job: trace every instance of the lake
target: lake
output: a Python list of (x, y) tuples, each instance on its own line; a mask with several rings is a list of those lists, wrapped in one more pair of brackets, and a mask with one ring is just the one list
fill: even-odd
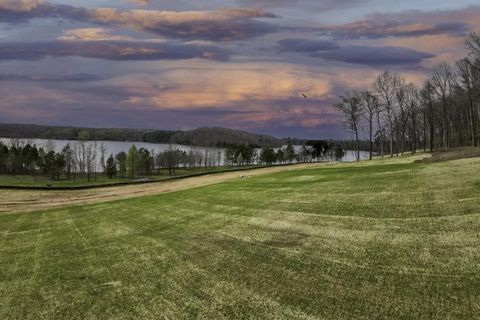
[[(106, 141), (95, 141), (99, 147), (102, 144), (107, 148), (107, 158), (111, 153), (116, 154), (123, 151), (127, 152), (134, 143), (137, 149), (144, 148), (157, 154), (167, 150), (170, 148), (177, 149), (188, 152), (192, 150), (200, 152), (204, 154), (206, 153), (215, 155), (220, 161), (220, 165), (225, 164), (225, 149), (223, 148), (202, 147), (172, 144), (160, 144), (141, 142)], [(4, 144), (9, 145), (15, 140), (19, 141), (22, 144), (29, 144), (49, 150), (60, 151), (68, 144), (72, 145), (77, 142), (76, 140), (36, 139), (20, 139), (0, 138), (0, 139)], [(351, 162), (355, 161), (355, 151), (347, 150), (341, 161), (346, 162)], [(367, 160), (370, 154), (366, 151), (360, 151), (360, 160)], [(294, 148), (297, 153), (303, 147), (300, 145), (295, 145)], [(260, 149), (257, 149), (258, 154), (260, 154)], [(280, 148), (273, 148), (276, 151)]]

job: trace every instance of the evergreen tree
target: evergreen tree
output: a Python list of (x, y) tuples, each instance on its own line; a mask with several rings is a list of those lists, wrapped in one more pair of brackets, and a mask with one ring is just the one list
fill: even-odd
[(118, 173), (121, 178), (125, 178), (127, 174), (127, 155), (126, 153), (122, 151), (116, 155), (116, 161), (118, 165)]
[(291, 142), (287, 145), (287, 147), (285, 151), (286, 159), (290, 162), (288, 163), (292, 163), (295, 158), (295, 151), (293, 146)]
[(106, 166), (105, 171), (108, 178), (112, 179), (117, 173), (117, 165), (113, 155), (112, 153), (109, 158), (108, 158), (106, 162)]

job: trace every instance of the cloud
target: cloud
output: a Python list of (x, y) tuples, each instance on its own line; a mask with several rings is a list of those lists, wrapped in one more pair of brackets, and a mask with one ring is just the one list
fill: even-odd
[(439, 35), (464, 37), (473, 29), (480, 26), (480, 21), (477, 19), (480, 14), (480, 6), (471, 6), (467, 8), (444, 10), (440, 10), (424, 11), (414, 10), (392, 13), (377, 13), (369, 15), (366, 19), (343, 24), (329, 25), (320, 28), (320, 35), (329, 36), (339, 39), (376, 39), (392, 37), (406, 37), (437, 36)]
[(113, 35), (110, 30), (102, 28), (82, 28), (80, 29), (74, 29), (65, 31), (62, 36), (58, 38), (59, 40), (82, 41), (135, 41), (131, 37), (122, 35)]
[(151, 0), (129, 0), (135, 3), (143, 5), (147, 5), (151, 3)]
[(144, 60), (148, 61), (161, 60), (175, 60), (192, 59), (197, 58), (211, 60), (224, 60), (228, 59), (229, 55), (225, 50), (214, 46), (191, 44), (184, 44), (171, 41), (159, 42), (123, 41), (104, 40), (92, 41), (64, 41), (59, 40), (55, 41), (17, 42), (4, 42), (0, 47), (0, 60), (36, 60), (48, 57), (61, 57), (76, 56), (108, 60)]
[(419, 52), (412, 49), (396, 47), (361, 46), (345, 46), (333, 51), (313, 53), (310, 56), (322, 58), (327, 60), (338, 61), (349, 63), (373, 66), (404, 65), (419, 64), (422, 60), (435, 57), (431, 53)]
[(223, 9), (208, 11), (185, 11), (181, 12), (156, 10), (122, 10), (111, 8), (103, 8), (91, 9), (51, 3), (38, 0), (23, 0), (17, 4), (14, 0), (0, 0), (0, 22), (16, 23), (36, 18), (60, 18), (89, 23), (127, 27), (137, 30), (149, 32), (170, 38), (193, 40), (227, 41), (248, 39), (275, 32), (278, 28), (274, 25), (260, 20), (258, 18), (276, 18), (273, 14), (261, 10), (234, 8)]
[(53, 75), (30, 75), (8, 74), (0, 74), (0, 81), (13, 81), (36, 82), (83, 82), (98, 81), (103, 80), (106, 78), (101, 76), (89, 74), (83, 74), (78, 74)]
[[(316, 72), (311, 72), (304, 68), (279, 64), (263, 65), (251, 65), (248, 69), (242, 63), (226, 66), (218, 62), (215, 67), (195, 68), (173, 68), (150, 74), (133, 74), (102, 80), (93, 84), (85, 83), (72, 84), (68, 86), (52, 85), (46, 82), (39, 82), (25, 84), (6, 81), (0, 88), (3, 97), (0, 101), (0, 108), (6, 117), (12, 121), (27, 121), (34, 115), (47, 116), (50, 121), (73, 121), (90, 118), (93, 111), (96, 115), (105, 114), (103, 118), (94, 121), (107, 121), (108, 125), (136, 118), (140, 119), (138, 123), (154, 123), (156, 127), (171, 128), (173, 124), (185, 126), (188, 121), (194, 127), (205, 125), (251, 128), (267, 127), (271, 125), (295, 126), (304, 125), (310, 127), (331, 122), (339, 117), (338, 113), (329, 106), (333, 96), (331, 84)], [(300, 90), (308, 92), (311, 98), (306, 102), (299, 94)], [(30, 87), (28, 95), (18, 97)]]
[(114, 25), (129, 26), (139, 30), (151, 32), (155, 34), (170, 37), (193, 40), (197, 39), (217, 41), (234, 40), (240, 40), (252, 38), (274, 32), (278, 29), (274, 25), (261, 21), (255, 20), (255, 18), (275, 18), (272, 14), (257, 10), (245, 9), (223, 9), (212, 11), (195, 11), (181, 12), (150, 10), (138, 10), (122, 11), (115, 9), (96, 9), (91, 12), (90, 20), (94, 22)]
[(0, 0), (0, 22), (4, 22), (14, 24), (21, 23), (36, 18), (58, 18), (69, 19), (79, 21), (89, 21), (90, 10), (85, 8), (75, 7), (68, 5), (55, 4), (47, 2), (43, 2), (43, 0)]
[(412, 49), (392, 46), (379, 46), (357, 45), (344, 46), (342, 47), (335, 42), (327, 40), (319, 40), (297, 39), (292, 38), (278, 41), (276, 46), (277, 52), (288, 52), (307, 53), (312, 57), (322, 58), (327, 60), (366, 65), (373, 66), (402, 65), (413, 64), (417, 64), (425, 59), (435, 57), (432, 54), (418, 51)]
[(236, 2), (240, 5), (252, 6), (262, 8), (310, 8), (318, 10), (326, 11), (344, 8), (347, 7), (355, 7), (359, 4), (363, 4), (369, 1), (349, 0), (320, 0), (322, 1), (314, 0), (298, 0), (294, 1), (288, 0), (239, 0)]
[(30, 11), (36, 8), (40, 5), (41, 1), (42, 0), (1, 0), (0, 3), (0, 7), (5, 9), (8, 10), (19, 12), (26, 11)]
[(318, 99), (322, 100), (330, 91), (330, 84), (324, 79), (315, 79), (317, 75), (300, 68), (287, 67), (282, 65), (266, 66), (255, 68), (246, 68), (241, 64), (235, 67), (210, 69), (204, 68), (196, 70), (186, 69), (174, 69), (165, 71), (158, 75), (148, 75), (142, 74), (131, 76), (119, 77), (111, 82), (111, 86), (119, 88), (122, 92), (127, 93), (129, 97), (126, 102), (130, 104), (142, 106), (150, 106), (156, 109), (176, 109), (229, 108), (256, 109), (263, 105), (285, 100), (292, 101), (301, 100), (299, 91), (306, 91), (310, 93), (312, 101)]
[(339, 48), (339, 45), (332, 41), (326, 40), (297, 39), (287, 39), (281, 40), (277, 42), (277, 46), (276, 48), (278, 52), (308, 52), (327, 51), (337, 49)]
[(383, 21), (364, 20), (346, 24), (326, 27), (321, 30), (321, 34), (330, 36), (339, 39), (360, 39), (362, 38), (371, 39), (391, 37), (406, 37), (432, 35), (446, 35), (444, 34), (465, 36), (470, 31), (470, 26), (461, 22), (448, 22), (432, 24), (419, 22)]

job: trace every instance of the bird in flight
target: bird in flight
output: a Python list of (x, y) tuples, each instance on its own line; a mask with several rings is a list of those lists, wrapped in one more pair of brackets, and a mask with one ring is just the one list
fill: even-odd
[(301, 93), (301, 94), (305, 99), (309, 97), (304, 93)]

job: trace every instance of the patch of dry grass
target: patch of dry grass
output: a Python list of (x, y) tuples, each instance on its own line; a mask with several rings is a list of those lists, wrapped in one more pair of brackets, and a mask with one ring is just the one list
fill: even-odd
[(459, 148), (455, 148), (444, 151), (437, 151), (433, 152), (431, 157), (429, 157), (419, 160), (419, 162), (428, 163), (440, 162), (445, 161), (461, 159), (468, 158), (480, 157), (480, 147), (463, 147)]

